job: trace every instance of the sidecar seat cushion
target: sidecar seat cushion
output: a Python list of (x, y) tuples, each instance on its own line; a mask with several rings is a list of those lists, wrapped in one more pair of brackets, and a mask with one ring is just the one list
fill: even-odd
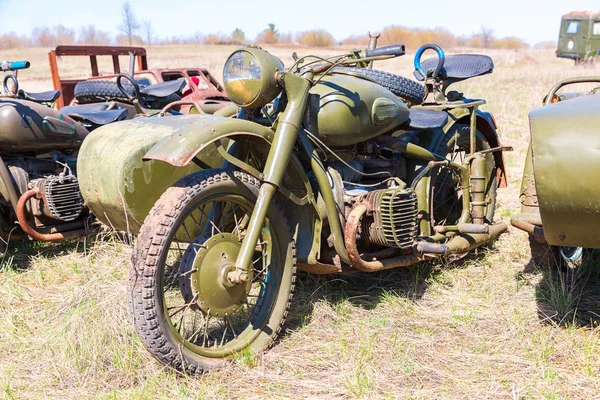
[[(493, 61), (489, 56), (472, 54), (447, 55), (441, 74), (442, 79), (449, 79), (455, 82), (466, 79), (490, 73), (493, 71), (494, 66)], [(422, 62), (422, 68), (427, 74), (434, 71), (437, 65), (438, 57), (433, 57)], [(418, 71), (414, 71), (414, 76), (419, 80), (423, 82), (424, 78)]]
[(92, 112), (103, 111), (108, 108), (108, 103), (91, 103), (93, 104), (82, 105), (68, 106), (63, 107), (59, 111), (67, 115), (76, 114), (80, 112)]
[(448, 114), (444, 111), (431, 110), (417, 109), (410, 109), (409, 116), (409, 120), (404, 123), (411, 129), (434, 129), (443, 127), (447, 123), (448, 119)]
[(186, 83), (185, 79), (182, 78), (177, 80), (162, 82), (139, 89), (142, 96), (150, 96), (160, 98), (164, 98), (181, 91), (185, 87)]
[(86, 122), (90, 122), (96, 125), (105, 125), (116, 121), (120, 121), (126, 118), (128, 114), (127, 109), (112, 109), (114, 110), (92, 111), (80, 111), (67, 114), (72, 118)]
[(59, 90), (55, 90), (37, 93), (26, 92), (20, 89), (18, 94), (21, 98), (32, 101), (41, 103), (48, 102), (54, 102), (60, 97), (61, 93)]

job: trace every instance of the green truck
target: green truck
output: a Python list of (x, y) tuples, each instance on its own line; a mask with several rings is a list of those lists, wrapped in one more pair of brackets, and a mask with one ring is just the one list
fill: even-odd
[(582, 62), (592, 62), (596, 56), (600, 55), (600, 12), (584, 11), (576, 11), (563, 15), (561, 23), (558, 46), (556, 53), (558, 58), (566, 58), (575, 60), (576, 65)]

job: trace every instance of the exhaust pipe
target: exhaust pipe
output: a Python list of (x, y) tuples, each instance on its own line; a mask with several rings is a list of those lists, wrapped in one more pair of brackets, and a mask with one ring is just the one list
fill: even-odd
[[(344, 236), (345, 246), (352, 266), (363, 272), (372, 272), (399, 267), (406, 267), (415, 264), (423, 259), (416, 255), (411, 254), (393, 257), (390, 252), (396, 253), (396, 249), (392, 249), (388, 248), (374, 253), (360, 255), (358, 250), (356, 241), (358, 228), (362, 217), (368, 210), (368, 206), (364, 203), (358, 205), (353, 209), (348, 217), (344, 232)], [(364, 258), (371, 259), (366, 261)]]
[[(26, 205), (28, 200), (38, 195), (39, 191), (36, 189), (32, 189), (27, 191), (19, 198), (16, 211), (17, 213), (17, 218), (22, 230), (33, 239), (39, 241), (57, 241), (70, 238), (76, 238), (85, 236), (87, 232), (86, 229), (79, 229), (64, 231), (55, 227), (48, 229), (49, 233), (41, 233), (31, 226), (27, 220), (27, 214)], [(73, 226), (71, 223), (69, 226)]]
[(492, 225), (489, 225), (489, 229), (488, 233), (463, 234), (453, 237), (446, 245), (446, 250), (444, 254), (447, 255), (465, 253), (480, 246), (496, 239), (497, 237), (508, 229), (508, 225), (503, 222)]
[(521, 215), (516, 215), (511, 218), (511, 224), (517, 228), (522, 230), (528, 233), (533, 236), (534, 240), (539, 243), (542, 244), (546, 243), (545, 235), (543, 227), (537, 226), (526, 220), (521, 217)]

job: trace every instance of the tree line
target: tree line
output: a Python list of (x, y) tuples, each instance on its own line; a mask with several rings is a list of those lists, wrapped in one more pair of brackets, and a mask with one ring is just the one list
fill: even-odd
[[(157, 38), (154, 33), (151, 20), (138, 21), (129, 2), (122, 4), (121, 22), (118, 26), (119, 34), (113, 37), (108, 32), (98, 29), (93, 25), (83, 26), (79, 31), (60, 25), (52, 27), (35, 27), (29, 36), (10, 33), (0, 36), (0, 49), (6, 49), (28, 47), (54, 47), (61, 44), (114, 45), (155, 45), (178, 44), (244, 44), (248, 43), (271, 44), (294, 44), (310, 46), (333, 46), (338, 44), (367, 46), (369, 39), (368, 35), (354, 35), (337, 42), (327, 30), (321, 29), (295, 33), (281, 33), (272, 22), (251, 41), (241, 29), (237, 28), (229, 34), (218, 33), (214, 34), (205, 34), (198, 32), (190, 36)], [(444, 28), (423, 29), (392, 25), (383, 29), (378, 44), (383, 45), (402, 43), (413, 50), (426, 43), (436, 43), (446, 48), (459, 47), (521, 49), (529, 47), (522, 39), (514, 37), (495, 38), (493, 30), (483, 26), (479, 32), (465, 37), (457, 36)]]

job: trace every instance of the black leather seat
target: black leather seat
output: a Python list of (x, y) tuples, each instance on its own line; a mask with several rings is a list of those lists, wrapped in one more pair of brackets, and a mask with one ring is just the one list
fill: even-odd
[(128, 109), (115, 109), (107, 110), (107, 105), (103, 103), (99, 104), (95, 104), (74, 106), (68, 106), (61, 109), (61, 112), (76, 120), (93, 124), (98, 126), (107, 124), (118, 121), (124, 120), (128, 115)]
[[(453, 83), (470, 78), (490, 73), (493, 71), (494, 66), (493, 61), (490, 57), (485, 55), (465, 54), (451, 55), (445, 58), (444, 66), (440, 74), (440, 78)], [(435, 69), (439, 59), (435, 57), (422, 62), (422, 67), (426, 74), (431, 74)], [(414, 76), (419, 80), (423, 82), (424, 78), (419, 71), (414, 71)]]
[(177, 80), (162, 82), (139, 89), (142, 96), (148, 96), (160, 98), (163, 98), (179, 92), (185, 87), (186, 83), (185, 79), (177, 79)]
[(40, 103), (51, 103), (56, 101), (60, 97), (61, 93), (59, 90), (55, 90), (37, 93), (24, 92), (21, 88), (18, 92), (18, 97), (23, 99)]
[(409, 114), (409, 119), (403, 124), (410, 129), (415, 129), (419, 130), (424, 129), (434, 129), (443, 127), (447, 123), (448, 119), (448, 113), (444, 111), (431, 110), (419, 109), (410, 109)]

